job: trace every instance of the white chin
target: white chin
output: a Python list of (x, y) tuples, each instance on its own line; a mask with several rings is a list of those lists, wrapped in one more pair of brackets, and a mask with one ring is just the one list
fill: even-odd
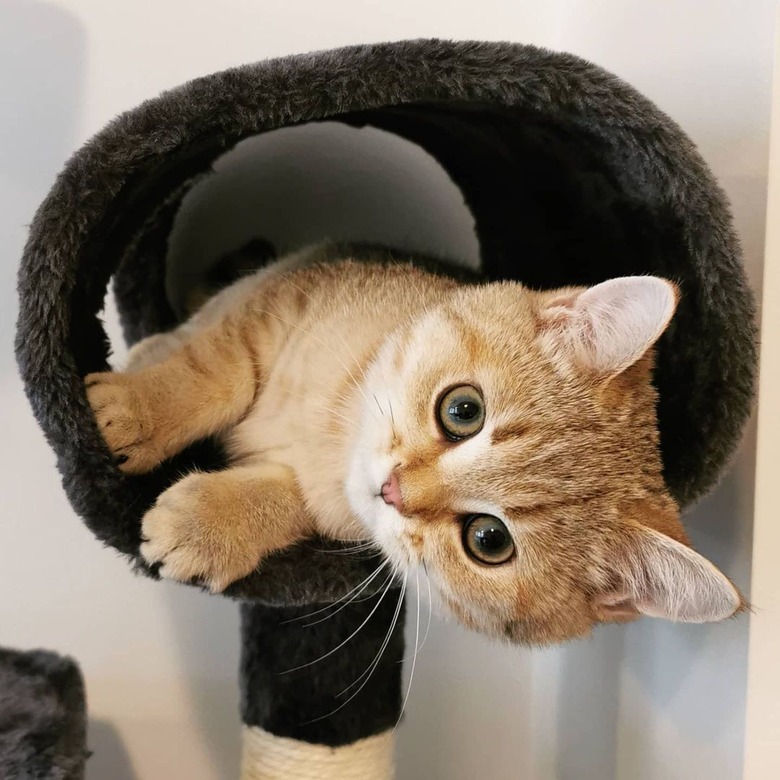
[(386, 504), (378, 497), (374, 511), (374, 518), (372, 523), (368, 528), (369, 532), (386, 557), (402, 571), (407, 571), (413, 566), (415, 562), (403, 540), (404, 518), (393, 506)]

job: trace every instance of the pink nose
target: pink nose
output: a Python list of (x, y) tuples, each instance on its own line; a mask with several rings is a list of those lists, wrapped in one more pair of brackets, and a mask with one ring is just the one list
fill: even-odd
[(384, 502), (389, 505), (393, 505), (401, 513), (403, 509), (403, 500), (401, 494), (399, 480), (394, 470), (382, 487), (381, 494)]

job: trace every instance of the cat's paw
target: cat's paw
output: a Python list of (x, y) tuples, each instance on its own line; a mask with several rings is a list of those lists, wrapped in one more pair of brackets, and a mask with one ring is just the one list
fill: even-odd
[(117, 459), (117, 465), (124, 473), (135, 474), (147, 472), (153, 469), (165, 458), (155, 439), (154, 425), (150, 423), (143, 399), (136, 386), (132, 375), (110, 372), (87, 374), (85, 381), (87, 398), (95, 416), (99, 430), (111, 452)]
[(259, 564), (262, 557), (257, 544), (240, 526), (239, 519), (228, 511), (220, 484), (221, 473), (192, 473), (164, 491), (143, 519), (141, 554), (149, 564), (161, 563), (159, 573), (163, 577), (183, 582), (199, 580), (213, 592), (221, 592), (231, 583), (251, 573)]

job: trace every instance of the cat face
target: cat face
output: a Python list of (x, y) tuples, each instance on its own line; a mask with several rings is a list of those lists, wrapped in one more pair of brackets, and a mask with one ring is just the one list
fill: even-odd
[(612, 280), (591, 288), (534, 293), (513, 282), (457, 289), (441, 304), (391, 335), (366, 373), (364, 406), (345, 487), (350, 503), (386, 556), (403, 571), (423, 564), (444, 606), (466, 626), (520, 643), (545, 644), (586, 635), (597, 622), (629, 620), (642, 614), (701, 623), (728, 617), (743, 607), (742, 597), (724, 575), (689, 547), (676, 507), (662, 480), (652, 383), (652, 347), (669, 322), (676, 304), (676, 289), (669, 283), (651, 276)]

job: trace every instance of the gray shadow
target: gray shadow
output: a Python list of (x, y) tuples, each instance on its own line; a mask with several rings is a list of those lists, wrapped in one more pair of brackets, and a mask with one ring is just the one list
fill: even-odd
[(562, 655), (559, 681), (555, 740), (551, 748), (554, 753), (549, 759), (549, 765), (554, 766), (557, 780), (615, 780), (618, 748), (618, 728), (621, 681), (620, 670), (624, 660), (624, 629), (619, 626), (605, 626), (595, 631), (593, 637), (560, 649)]
[(0, 331), (4, 343), (0, 360), (0, 373), (16, 374), (16, 367), (10, 345), (15, 328), (17, 307), (16, 294), (16, 272), (27, 235), (27, 227), (37, 207), (46, 195), (76, 142), (76, 122), (81, 101), (85, 75), (86, 34), (77, 19), (58, 6), (35, 0), (4, 0), (0, 4), (0, 104), (3, 108), (0, 130), (0, 246), (3, 252), (3, 260), (0, 266)]
[(58, 6), (37, 0), (5, 0), (0, 7), (0, 93), (4, 108), (4, 120), (0, 125), (0, 150), (3, 178), (22, 188), (32, 185), (50, 187), (53, 174), (62, 167), (74, 141), (75, 122), (82, 97), (87, 46), (86, 35), (78, 20)]
[[(533, 736), (533, 656), (529, 650), (498, 643), (453, 623), (434, 620), (425, 645), (417, 658), (414, 677), (403, 722), (397, 737), (396, 760), (398, 780), (418, 780), (422, 778), (457, 780), (488, 778), (492, 780), (525, 780), (534, 777), (529, 754), (538, 747), (528, 748)], [(416, 632), (415, 609), (411, 596), (407, 601), (406, 657), (404, 673), (404, 695), (408, 688)]]
[(86, 780), (105, 780), (109, 778), (113, 780), (141, 780), (134, 770), (128, 753), (116, 729), (109, 722), (101, 720), (88, 720), (87, 747), (91, 754), (86, 761)]
[(241, 744), (241, 723), (239, 705), (239, 672), (240, 630), (237, 604), (221, 597), (213, 597), (189, 587), (163, 582), (158, 585), (165, 590), (163, 596), (167, 604), (182, 666), (185, 670), (188, 686), (189, 708), (196, 723), (201, 740), (207, 749), (217, 776), (236, 779), (240, 772)]
[(479, 263), (479, 250), (473, 220), (461, 193), (438, 162), (418, 145), (374, 127), (354, 128), (335, 122), (322, 122), (275, 130), (245, 140), (214, 163), (215, 174), (196, 184), (185, 197), (171, 233), (168, 258), (168, 285), (173, 304), (179, 304), (181, 291), (196, 282), (201, 273), (226, 251), (231, 250), (258, 236), (268, 239), (283, 252), (326, 239), (373, 241), (412, 251), (449, 257), (475, 268)]
[[(663, 621), (647, 619), (626, 628), (628, 651), (626, 659), (628, 666), (639, 680), (652, 689), (659, 702), (668, 703), (675, 697), (681, 682), (688, 674), (702, 651), (715, 643), (721, 645), (732, 624), (746, 629), (748, 621), (744, 615), (726, 624), (676, 625)], [(723, 482), (718, 489), (687, 516), (686, 523), (694, 548), (736, 581), (744, 593), (749, 585), (749, 560), (739, 554), (746, 531), (750, 531), (752, 513), (744, 518), (739, 516), (740, 495), (745, 489), (737, 475), (731, 474)], [(664, 658), (674, 658), (674, 664), (663, 663)]]

